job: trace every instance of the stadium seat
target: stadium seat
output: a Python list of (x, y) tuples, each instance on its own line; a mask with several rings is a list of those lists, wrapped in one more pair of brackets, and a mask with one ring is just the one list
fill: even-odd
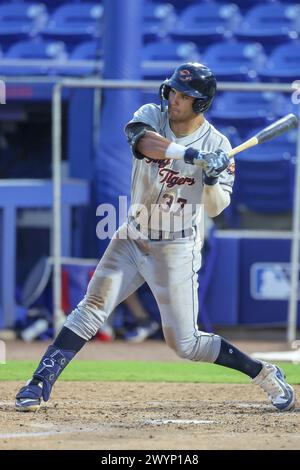
[(218, 80), (243, 81), (248, 81), (256, 78), (256, 68), (266, 62), (266, 57), (262, 46), (258, 43), (244, 43), (233, 41), (227, 41), (214, 44), (207, 48), (201, 60), (212, 69)]
[(294, 144), (286, 142), (281, 144), (277, 141), (272, 141), (255, 147), (235, 156), (237, 169), (234, 195), (232, 199), (233, 206), (238, 209), (244, 208), (258, 212), (269, 213), (278, 213), (291, 210), (293, 206), (294, 174), (295, 166), (293, 157), (297, 148)]
[(4, 46), (9, 46), (12, 42), (35, 35), (42, 29), (47, 20), (48, 14), (45, 5), (38, 3), (28, 2), (30, 3), (8, 3), (0, 5), (0, 43)]
[[(11, 46), (5, 56), (5, 59), (25, 59), (34, 60), (38, 59), (49, 60), (66, 60), (67, 56), (65, 45), (63, 42), (51, 41), (46, 41), (34, 39), (32, 40), (21, 41)], [(28, 66), (21, 64), (23, 65), (17, 66), (1, 65), (1, 73), (4, 75), (44, 75), (48, 73), (50, 68), (49, 65), (35, 65), (37, 66), (29, 65)]]
[(285, 111), (286, 100), (284, 96), (269, 92), (259, 93), (261, 92), (226, 92), (222, 95), (220, 95), (215, 99), (210, 112), (211, 117), (216, 123), (224, 125), (230, 124), (235, 126), (241, 135), (245, 135), (249, 130), (249, 123), (252, 128), (267, 125), (268, 122), (275, 119), (285, 113)]
[(200, 48), (206, 45), (223, 39), (223, 37), (231, 37), (232, 35), (231, 31), (234, 26), (239, 24), (241, 19), (237, 5), (233, 4), (218, 4), (214, 2), (208, 2), (194, 5), (187, 7), (179, 16), (177, 23), (171, 32), (172, 38), (179, 40), (193, 41), (198, 44)]
[(146, 43), (166, 37), (169, 31), (176, 21), (177, 17), (175, 9), (173, 5), (169, 3), (146, 3), (146, 4), (143, 10), (143, 37), (144, 43)]
[[(83, 42), (74, 48), (69, 57), (68, 64), (68, 68), (64, 65), (56, 67), (52, 69), (52, 73), (59, 75), (70, 76), (80, 76), (95, 75), (99, 75), (101, 70), (102, 66), (99, 61), (102, 57), (102, 42), (99, 40), (93, 40), (91, 41)], [(72, 61), (98, 61), (93, 65), (88, 65), (72, 66)]]
[(42, 33), (45, 38), (60, 39), (64, 40), (67, 44), (74, 44), (97, 37), (101, 37), (102, 30), (103, 6), (97, 3), (80, 3), (70, 4), (69, 4), (58, 7), (51, 16)]
[(256, 40), (260, 42), (264, 45), (269, 45), (273, 46), (289, 39), (290, 38), (297, 38), (297, 29), (299, 33), (299, 20), (298, 20), (300, 13), (300, 5), (284, 4), (277, 2), (260, 5), (253, 8), (245, 15), (241, 25), (235, 26), (232, 30), (239, 39)]
[[(233, 209), (237, 209), (246, 208), (258, 212), (273, 213), (277, 213), (291, 210), (293, 205), (294, 182), (297, 147), (298, 130), (294, 129), (277, 137), (273, 140), (254, 147), (235, 156), (237, 169), (236, 176), (235, 189), (233, 199)], [(250, 131), (244, 138), (247, 139), (251, 137), (261, 130), (261, 128), (257, 128)]]
[[(166, 2), (170, 3), (175, 7), (176, 11), (180, 11), (187, 7), (187, 6), (199, 3), (199, 0), (166, 0)], [(151, 0), (152, 3), (157, 4), (161, 4), (162, 2), (162, 0)], [(210, 0), (206, 0), (204, 1), (208, 1)]]
[(269, 59), (264, 66), (259, 67), (258, 73), (262, 80), (273, 81), (284, 81), (289, 82), (300, 78), (300, 41), (296, 41), (283, 44), (274, 49)]
[[(234, 0), (234, 3), (239, 6), (239, 8), (243, 11), (249, 10), (251, 8), (262, 3), (262, 0)], [(266, 3), (274, 1), (275, 0), (264, 0), (264, 3)], [(223, 0), (219, 0), (222, 4)]]
[[(242, 140), (237, 129), (233, 126), (228, 125), (226, 126), (218, 125), (217, 127), (216, 125), (217, 130), (227, 137), (230, 142), (232, 147), (238, 146), (242, 141)], [(209, 118), (207, 119), (211, 122)]]
[(185, 61), (199, 61), (199, 55), (197, 47), (194, 43), (190, 42), (166, 41), (157, 41), (145, 45), (142, 50), (142, 60), (147, 62), (143, 66), (143, 78), (160, 79), (165, 78), (173, 71), (175, 66)]
[[(43, 4), (45, 4), (47, 7), (48, 11), (52, 13), (56, 9), (61, 6), (66, 4), (75, 3), (80, 3), (81, 0), (41, 0)], [(21, 0), (16, 0), (19, 1), (23, 1)]]

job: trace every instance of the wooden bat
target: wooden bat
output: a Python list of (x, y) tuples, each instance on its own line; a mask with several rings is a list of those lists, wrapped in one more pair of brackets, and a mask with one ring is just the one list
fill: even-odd
[(256, 145), (267, 141), (272, 139), (277, 136), (278, 136), (292, 128), (297, 127), (298, 121), (297, 117), (293, 114), (288, 114), (260, 131), (254, 136), (238, 146), (232, 149), (228, 154), (229, 158), (231, 158), (235, 155), (243, 151)]

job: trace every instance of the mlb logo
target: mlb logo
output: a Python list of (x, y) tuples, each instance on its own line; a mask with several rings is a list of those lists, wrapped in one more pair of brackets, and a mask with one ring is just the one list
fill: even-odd
[[(254, 299), (261, 300), (289, 300), (291, 281), (290, 263), (255, 263), (251, 266), (250, 277), (250, 287), (251, 295)], [(300, 300), (300, 289), (299, 287), (298, 298)]]

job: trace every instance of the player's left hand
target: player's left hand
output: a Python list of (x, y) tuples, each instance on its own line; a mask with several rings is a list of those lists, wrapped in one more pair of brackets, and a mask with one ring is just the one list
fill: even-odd
[(203, 160), (202, 163), (202, 167), (204, 171), (206, 176), (215, 178), (219, 176), (230, 164), (230, 160), (228, 156), (225, 152), (221, 150), (217, 150), (216, 152), (201, 152)]

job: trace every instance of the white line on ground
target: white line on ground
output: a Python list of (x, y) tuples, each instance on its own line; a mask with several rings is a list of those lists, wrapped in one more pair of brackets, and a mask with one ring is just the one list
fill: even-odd
[(195, 424), (213, 424), (214, 422), (215, 421), (207, 420), (198, 420), (192, 419), (194, 420), (182, 419), (149, 419), (142, 422), (145, 424), (159, 425), (174, 424), (188, 424), (186, 425)]
[(51, 436), (67, 434), (92, 432), (99, 431), (99, 427), (96, 428), (98, 429), (92, 428), (75, 428), (69, 427), (71, 428), (64, 428), (53, 430), (48, 431), (30, 432), (14, 433), (0, 434), (0, 440), (3, 439), (19, 438), (26, 437), (36, 437)]

